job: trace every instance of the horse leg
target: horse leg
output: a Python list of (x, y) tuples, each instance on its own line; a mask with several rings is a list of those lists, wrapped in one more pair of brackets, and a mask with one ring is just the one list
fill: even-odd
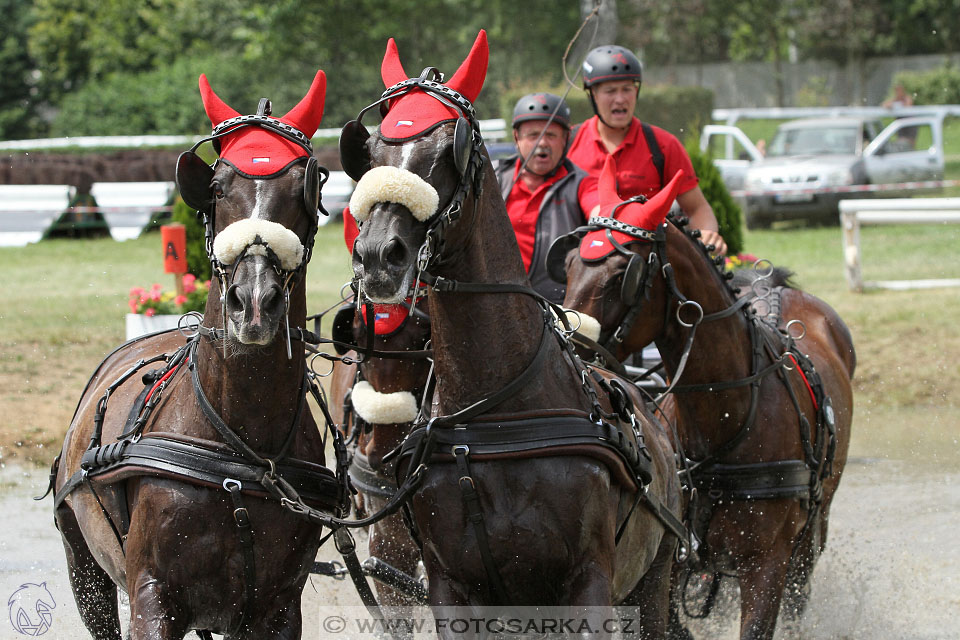
[(63, 541), (69, 573), (70, 582), (81, 618), (88, 630), (96, 640), (120, 640), (121, 636), (117, 598), (117, 588), (107, 573), (95, 560), (84, 539), (75, 515), (70, 507), (64, 503), (55, 511), (55, 520)]
[(273, 640), (300, 640), (302, 636), (301, 590), (295, 593), (291, 593), (281, 596), (280, 600), (289, 601), (288, 605), (283, 607), (274, 615), (252, 620), (248, 628), (237, 636), (226, 636), (231, 640), (260, 640), (266, 638)]
[(784, 550), (772, 550), (769, 554), (754, 559), (738, 569), (741, 597), (741, 640), (772, 640), (782, 599), (790, 558), (790, 550), (789, 546)]
[(130, 640), (182, 640), (187, 631), (187, 623), (186, 616), (180, 615), (175, 605), (175, 599), (169, 586), (161, 582), (145, 570), (137, 575), (128, 577), (128, 592), (130, 596), (130, 615), (131, 621), (129, 635)]
[(652, 564), (633, 591), (627, 597), (621, 605), (634, 607), (637, 615), (632, 625), (633, 629), (622, 628), (624, 635), (633, 635), (639, 638), (662, 638), (666, 636), (670, 617), (671, 576), (673, 572), (673, 560), (677, 540), (671, 535), (665, 535)]
[[(419, 552), (409, 535), (408, 531), (399, 514), (393, 514), (372, 527), (369, 546), (370, 555), (378, 558), (410, 576), (415, 577), (419, 560)], [(392, 607), (409, 606), (417, 604), (413, 599), (383, 584), (377, 584), (377, 592), (380, 597), (381, 604)], [(374, 509), (381, 508), (378, 503)]]

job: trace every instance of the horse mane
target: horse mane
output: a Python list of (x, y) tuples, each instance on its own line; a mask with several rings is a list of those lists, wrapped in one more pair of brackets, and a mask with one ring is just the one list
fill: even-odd
[[(742, 288), (751, 286), (762, 277), (754, 267), (748, 267), (737, 269), (732, 272), (726, 272), (722, 261), (718, 261), (713, 258), (702, 241), (697, 230), (689, 228), (689, 217), (670, 212), (667, 219), (688, 236), (701, 251), (707, 261), (714, 265), (723, 282), (733, 295), (737, 296)], [(787, 267), (772, 267), (772, 273), (766, 276), (766, 285), (775, 287), (779, 286), (799, 290), (800, 288), (793, 279), (796, 274)]]
[[(773, 267), (772, 273), (764, 278), (766, 285), (774, 287), (783, 287), (800, 290), (800, 288), (793, 279), (796, 274), (790, 269), (783, 267)], [(734, 270), (731, 285), (735, 287), (743, 287), (750, 286), (763, 277), (755, 268), (749, 267)]]
[(696, 248), (697, 247), (705, 260), (712, 265), (723, 285), (733, 297), (737, 297), (740, 292), (738, 286), (731, 283), (732, 274), (724, 269), (724, 260), (712, 257), (700, 237), (699, 230), (689, 228), (689, 217), (673, 212), (668, 212), (667, 220), (690, 239)]

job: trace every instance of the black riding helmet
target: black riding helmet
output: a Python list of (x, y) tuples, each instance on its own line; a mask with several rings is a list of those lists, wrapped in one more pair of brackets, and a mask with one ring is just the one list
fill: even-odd
[(642, 66), (639, 60), (629, 49), (616, 45), (605, 45), (596, 48), (589, 52), (583, 63), (583, 85), (586, 90), (598, 83), (616, 80), (628, 80), (637, 81), (638, 87), (642, 81)]
[[(542, 177), (551, 177), (562, 166), (570, 140), (569, 134), (572, 126), (570, 109), (564, 99), (559, 96), (548, 93), (536, 93), (526, 95), (519, 99), (514, 108), (512, 126), (515, 132), (523, 122), (542, 121), (556, 123), (566, 131), (567, 142), (559, 162), (550, 172)], [(536, 173), (526, 168), (525, 160), (523, 165), (524, 170)]]
[(536, 93), (523, 96), (516, 104), (513, 113), (512, 125), (515, 130), (522, 122), (545, 120), (551, 120), (569, 131), (571, 127), (571, 111), (566, 102), (559, 96), (548, 93)]
[(594, 112), (602, 122), (606, 123), (600, 115), (595, 102), (591, 87), (609, 81), (629, 80), (635, 82), (638, 94), (642, 81), (642, 66), (639, 60), (629, 49), (616, 45), (603, 45), (590, 51), (584, 61), (582, 67), (583, 86), (587, 93)]

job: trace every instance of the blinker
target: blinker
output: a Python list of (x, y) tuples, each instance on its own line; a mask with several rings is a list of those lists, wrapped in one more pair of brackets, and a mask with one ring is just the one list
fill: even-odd
[(640, 296), (640, 287), (642, 282), (645, 260), (639, 255), (634, 254), (631, 257), (623, 275), (623, 279), (621, 289), (621, 300), (625, 306), (631, 307), (636, 303)]
[(211, 202), (210, 189), (210, 184), (214, 176), (214, 170), (208, 165), (193, 151), (185, 151), (178, 157), (175, 176), (176, 185), (183, 200), (192, 208), (202, 212), (209, 212)]
[(366, 142), (370, 135), (365, 126), (363, 126), (360, 120), (351, 120), (343, 126), (339, 140), (339, 150), (342, 167), (349, 177), (357, 182), (371, 167), (371, 162), (369, 152), (366, 148)]
[(551, 245), (548, 251), (545, 262), (549, 276), (556, 282), (565, 285), (567, 281), (566, 268), (566, 257), (569, 252), (578, 245), (580, 240), (578, 234), (574, 233), (570, 233), (557, 237)]

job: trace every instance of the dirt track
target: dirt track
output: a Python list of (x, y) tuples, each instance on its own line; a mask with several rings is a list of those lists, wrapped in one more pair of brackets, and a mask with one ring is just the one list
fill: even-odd
[[(960, 470), (929, 469), (907, 462), (852, 460), (848, 467), (833, 507), (829, 545), (815, 572), (811, 603), (799, 634), (806, 639), (934, 640), (958, 638), (957, 623), (960, 618), (960, 538), (955, 534), (960, 523)], [(44, 637), (68, 640), (89, 638), (81, 623), (70, 591), (59, 536), (52, 522), (51, 497), (40, 503), (30, 500), (47, 486), (44, 470), (8, 465), (0, 470), (0, 510), (5, 516), (0, 541), (0, 595), (6, 601), (23, 583), (45, 583), (56, 601), (51, 627)], [(304, 600), (304, 638), (335, 637), (321, 631), (320, 606), (358, 607), (360, 603), (350, 583), (317, 576), (307, 585)], [(734, 602), (735, 593), (726, 592), (708, 626), (697, 628), (696, 638), (736, 638)], [(0, 622), (0, 640), (20, 638), (7, 618)], [(320, 552), (321, 559), (335, 559), (336, 550), (330, 542)]]

